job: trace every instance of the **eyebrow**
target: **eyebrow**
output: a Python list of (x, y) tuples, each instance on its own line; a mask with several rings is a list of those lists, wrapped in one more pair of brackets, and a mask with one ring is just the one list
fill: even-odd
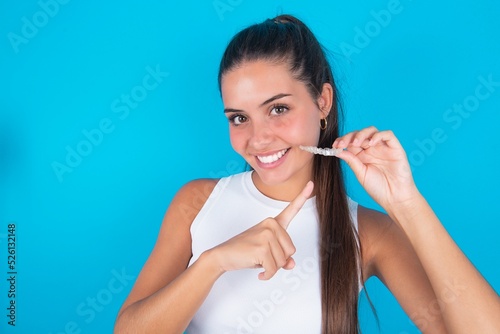
[[(259, 107), (265, 106), (265, 105), (270, 103), (274, 101), (275, 100), (288, 96), (289, 96), (293, 95), (291, 94), (280, 93), (268, 99), (259, 105)], [(242, 112), (242, 110), (229, 108), (225, 108), (224, 111), (224, 113), (235, 112)]]

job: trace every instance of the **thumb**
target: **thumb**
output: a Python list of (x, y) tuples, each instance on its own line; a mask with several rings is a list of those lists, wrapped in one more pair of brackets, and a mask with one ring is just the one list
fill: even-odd
[(363, 175), (365, 175), (367, 167), (365, 165), (356, 155), (352, 153), (347, 150), (343, 150), (336, 156), (346, 162), (347, 164), (352, 170), (360, 183), (363, 184), (362, 179)]
[(283, 269), (285, 269), (290, 270), (294, 268), (296, 263), (295, 262), (295, 261), (291, 256), (287, 261), (283, 267)]

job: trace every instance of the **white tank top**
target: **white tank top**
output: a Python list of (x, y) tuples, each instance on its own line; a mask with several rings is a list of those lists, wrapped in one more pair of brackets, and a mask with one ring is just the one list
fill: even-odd
[[(296, 252), (293, 256), (296, 263), (294, 270), (279, 270), (269, 281), (260, 281), (257, 276), (263, 269), (248, 269), (226, 272), (215, 283), (208, 296), (193, 318), (186, 331), (187, 334), (272, 333), (321, 333), (321, 304), (319, 254), (319, 231), (315, 197), (307, 200), (300, 211), (291, 222), (287, 230), (296, 248)], [(268, 217), (274, 217), (287, 206), (288, 202), (271, 199), (260, 192), (253, 183), (250, 171), (220, 179), (211, 194), (191, 225), (192, 247), (192, 256), (189, 266), (206, 250), (214, 247), (255, 225)], [(349, 199), (349, 207), (352, 219), (357, 231), (357, 204)]]

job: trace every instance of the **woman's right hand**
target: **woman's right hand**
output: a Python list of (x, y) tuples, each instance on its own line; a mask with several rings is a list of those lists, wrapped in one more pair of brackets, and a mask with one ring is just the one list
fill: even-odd
[(279, 214), (273, 218), (267, 218), (258, 224), (239, 234), (210, 250), (222, 272), (242, 269), (263, 267), (264, 271), (258, 274), (259, 279), (263, 280), (267, 280), (274, 276), (280, 268), (291, 269), (295, 266), (295, 262), (291, 256), (295, 253), (295, 247), (289, 235), (286, 230), (290, 222), (300, 210), (305, 202), (311, 194), (314, 186), (312, 181), (309, 181), (299, 195)]

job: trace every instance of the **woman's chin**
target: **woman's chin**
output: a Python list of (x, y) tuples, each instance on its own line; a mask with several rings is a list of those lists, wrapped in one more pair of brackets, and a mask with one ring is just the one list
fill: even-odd
[[(276, 186), (280, 185), (284, 183), (289, 179), (283, 174), (285, 173), (281, 173), (278, 171), (261, 170), (254, 168), (255, 175), (258, 179), (258, 182), (266, 186)], [(255, 182), (255, 177), (254, 180)]]

